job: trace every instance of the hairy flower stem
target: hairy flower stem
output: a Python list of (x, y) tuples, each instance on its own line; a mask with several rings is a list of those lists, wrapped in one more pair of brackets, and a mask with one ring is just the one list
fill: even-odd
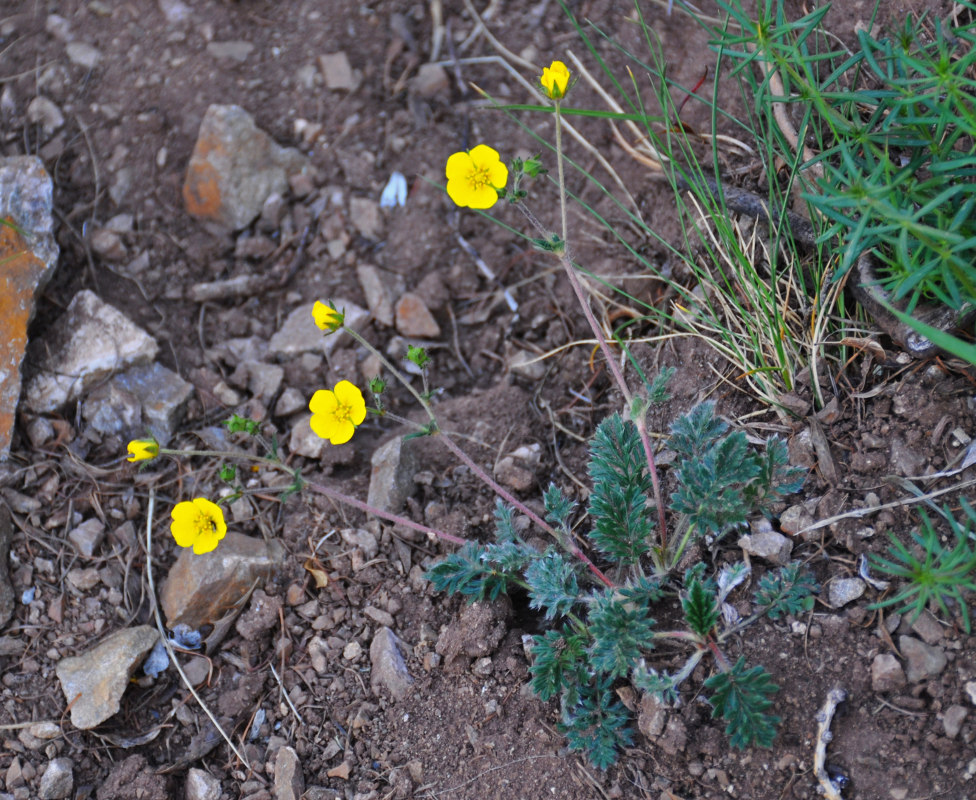
[[(429, 401), (414, 389), (407, 379), (369, 342), (355, 331), (343, 326), (342, 328), (371, 353), (377, 356), (398, 382), (402, 384), (411, 393), (424, 409), (433, 424), (433, 431), (447, 448), (483, 482), (502, 499), (509, 503), (558, 541), (563, 541), (555, 530), (529, 508), (501, 486), (478, 465), (455, 443), (451, 437), (439, 428), (437, 420)], [(593, 563), (582, 551), (570, 542), (564, 542), (565, 546), (575, 557), (579, 558), (600, 581), (611, 588), (614, 584)], [(360, 501), (349, 503), (357, 508), (361, 508)], [(456, 538), (447, 540), (463, 543), (465, 542)], [(343, 502), (349, 502), (343, 495)], [(439, 534), (444, 539), (447, 535)], [(369, 513), (377, 513), (374, 509)], [(400, 517), (395, 521), (402, 521)]]
[(413, 521), (405, 517), (380, 510), (364, 502), (322, 484), (305, 482), (302, 484), (311, 490), (363, 511), (367, 513), (404, 526), (459, 545), (467, 544), (468, 540), (439, 530), (433, 529)]
[[(562, 233), (562, 250), (559, 254), (560, 261), (617, 385), (625, 400), (628, 416), (633, 411), (633, 396), (621, 370), (610, 349), (601, 327), (593, 314), (587, 297), (569, 255), (567, 245), (567, 211), (565, 177), (564, 172), (560, 104), (557, 100), (554, 105), (555, 115), (556, 151)], [(662, 552), (666, 552), (667, 536), (666, 518), (660, 483), (646, 425), (645, 414), (641, 413), (634, 421), (640, 437), (651, 481), (658, 514), (659, 540)]]
[(452, 440), (442, 432), (437, 432), (446, 447), (481, 480), (487, 485), (499, 496), (507, 502), (514, 506), (536, 524), (560, 542), (576, 557), (583, 561), (591, 572), (608, 587), (614, 587), (613, 583), (584, 553), (565, 537), (560, 536), (555, 530), (523, 503), (517, 499), (499, 484), (478, 465)]
[(300, 485), (330, 498), (386, 520), (459, 545), (467, 544), (468, 540), (456, 536), (412, 521), (405, 517), (381, 510), (351, 496), (321, 484), (306, 481), (295, 471), (276, 459), (232, 451), (200, 450), (184, 450), (160, 448), (160, 455), (212, 457), (230, 460), (243, 460), (265, 465), (290, 474)]

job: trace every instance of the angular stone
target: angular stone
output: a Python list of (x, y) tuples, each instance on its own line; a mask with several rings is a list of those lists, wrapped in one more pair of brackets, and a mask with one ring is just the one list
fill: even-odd
[(302, 768), (294, 749), (286, 746), (279, 749), (275, 757), (274, 776), (274, 800), (300, 800), (305, 790), (305, 783)]
[(947, 666), (947, 657), (942, 649), (928, 645), (912, 637), (901, 635), (899, 639), (899, 648), (906, 661), (906, 673), (909, 683), (918, 683), (931, 678), (938, 677)]
[(928, 610), (923, 610), (919, 616), (915, 620), (910, 623), (913, 632), (919, 636), (927, 645), (935, 645), (942, 641), (943, 637), (943, 628), (933, 615)]
[(792, 543), (789, 538), (775, 531), (770, 530), (743, 536), (738, 541), (738, 546), (749, 555), (764, 559), (774, 564), (784, 565), (789, 562), (792, 550)]
[(375, 266), (367, 264), (359, 264), (357, 268), (357, 274), (366, 299), (367, 305), (371, 313), (376, 320), (387, 327), (392, 327), (394, 320), (394, 315), (392, 301), (388, 287), (388, 281), (384, 280), (379, 271)]
[(99, 50), (90, 44), (76, 41), (71, 41), (66, 46), (66, 52), (70, 61), (78, 66), (82, 67), (87, 70), (93, 69), (101, 58), (101, 54)]
[(408, 670), (398, 647), (398, 639), (390, 628), (384, 626), (379, 628), (372, 640), (370, 647), (371, 670), (370, 681), (372, 691), (377, 695), (380, 689), (385, 689), (397, 700), (403, 699), (410, 690), (414, 682)]
[(840, 578), (829, 583), (828, 590), (828, 604), (833, 608), (840, 608), (856, 599), (864, 594), (866, 587), (865, 582), (859, 578)]
[(51, 412), (82, 395), (95, 384), (115, 373), (135, 365), (148, 363), (154, 359), (158, 350), (155, 340), (115, 308), (103, 302), (90, 290), (81, 290), (73, 299), (43, 345), (48, 354), (41, 365), (41, 372), (30, 381), (25, 392), (25, 406), (38, 414)]
[(116, 435), (126, 439), (137, 438), (144, 433), (142, 421), (142, 408), (138, 396), (110, 381), (96, 386), (85, 399), (82, 405), (82, 417), (94, 430), (104, 435)]
[(288, 189), (288, 176), (308, 169), (308, 160), (295, 148), (282, 148), (257, 127), (251, 115), (236, 105), (211, 105), (204, 116), (188, 168), (183, 190), (184, 203), (189, 214), (232, 230), (244, 228), (258, 217), (267, 198), (274, 193), (282, 194)]
[(38, 793), (39, 800), (60, 800), (70, 797), (73, 787), (73, 763), (71, 759), (62, 757), (52, 760), (47, 766), (41, 778)]
[(171, 370), (158, 363), (136, 366), (127, 370), (113, 379), (112, 383), (121, 389), (126, 390), (140, 400), (144, 430), (135, 433), (142, 435), (147, 431), (164, 446), (169, 443), (181, 423), (194, 389), (193, 385)]
[(186, 800), (220, 800), (221, 792), (221, 785), (219, 780), (205, 771), (197, 768), (191, 768), (187, 773), (184, 790)]
[(319, 459), (327, 446), (327, 442), (314, 433), (310, 426), (311, 414), (305, 414), (296, 420), (292, 428), (289, 444), (289, 452), (311, 459)]
[(877, 692), (890, 692), (903, 688), (906, 684), (906, 676), (897, 658), (892, 654), (878, 654), (872, 661), (871, 670), (871, 681), (872, 689)]
[(161, 592), (161, 604), (168, 628), (172, 629), (176, 624), (185, 624), (195, 630), (204, 624), (216, 622), (237, 606), (255, 583), (259, 586), (272, 578), (283, 566), (285, 552), (281, 544), (273, 540), (269, 542), (233, 532), (227, 534), (216, 549), (203, 555), (194, 555), (191, 549), (183, 550), (164, 581)]
[(35, 310), (35, 301), (48, 282), (56, 267), (59, 251), (53, 235), (52, 200), (52, 183), (39, 157), (0, 158), (0, 462), (8, 456), (17, 405), (21, 394), (21, 366), (27, 343), (27, 330)]
[(121, 630), (111, 635), (100, 644), (79, 656), (64, 658), (57, 665), (55, 670), (71, 712), (72, 725), (80, 729), (91, 729), (118, 712), (121, 698), (134, 672), (154, 646), (159, 636), (156, 628), (145, 625)]
[[(315, 324), (312, 314), (314, 302), (297, 307), (289, 313), (281, 327), (271, 338), (268, 346), (270, 354), (287, 357), (313, 352), (329, 355), (338, 347), (352, 341), (343, 333), (334, 333), (326, 336)], [(368, 311), (348, 301), (337, 299), (330, 302), (345, 315), (344, 324), (352, 330), (361, 331), (369, 321), (370, 315)]]
[(105, 525), (96, 517), (92, 517), (74, 528), (68, 533), (68, 537), (80, 555), (86, 558), (91, 558), (104, 537), (105, 531)]
[(447, 72), (442, 66), (432, 63), (425, 63), (419, 68), (417, 74), (410, 81), (410, 88), (421, 97), (429, 98), (449, 88), (449, 78)]
[(952, 705), (944, 711), (943, 722), (944, 728), (947, 738), (954, 739), (959, 735), (962, 726), (968, 714), (968, 710), (964, 707), (960, 705)]
[(416, 471), (412, 448), (409, 441), (405, 442), (400, 435), (378, 447), (371, 457), (372, 468), (367, 503), (375, 508), (395, 514), (400, 512), (407, 498), (414, 490), (413, 477)]
[(395, 311), (396, 328), (403, 336), (432, 339), (440, 337), (441, 329), (428, 308), (420, 297), (411, 292), (406, 292), (396, 304)]
[(327, 88), (332, 89), (351, 91), (357, 87), (358, 83), (357, 77), (353, 71), (348, 58), (345, 52), (340, 52), (322, 55), (318, 59), (319, 67), (321, 71)]
[(383, 217), (378, 203), (370, 198), (358, 197), (351, 197), (350, 202), (350, 220), (364, 238), (376, 241), (382, 237), (383, 227)]

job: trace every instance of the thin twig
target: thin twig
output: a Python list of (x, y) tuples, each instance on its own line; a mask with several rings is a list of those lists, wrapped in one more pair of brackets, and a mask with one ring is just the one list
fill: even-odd
[(245, 756), (238, 749), (194, 688), (177, 659), (174, 651), (168, 639), (162, 620), (156, 595), (152, 569), (152, 527), (154, 514), (155, 494), (155, 488), (151, 486), (149, 497), (147, 513), (146, 542), (146, 573), (154, 616), (160, 636), (170, 660), (174, 665), (185, 685), (222, 737), (240, 761), (249, 771), (251, 767)]

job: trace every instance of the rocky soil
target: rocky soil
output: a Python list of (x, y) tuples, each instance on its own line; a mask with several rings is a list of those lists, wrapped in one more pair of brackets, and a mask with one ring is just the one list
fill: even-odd
[[(915, 493), (940, 491), (938, 505), (976, 496), (976, 467), (962, 467), (976, 437), (976, 386), (972, 372), (944, 358), (918, 363), (891, 348), (876, 358), (867, 350), (824, 380), (829, 402), (815, 409), (809, 384), (798, 386), (787, 416), (737, 389), (735, 371), (699, 340), (677, 337), (633, 347), (647, 371), (676, 366), (671, 400), (653, 413), (657, 431), (705, 397), (754, 436), (787, 436), (792, 462), (811, 470), (802, 492), (773, 520), (780, 538), (726, 539), (703, 559), (749, 558), (757, 574), (786, 554), (809, 565), (823, 589), (810, 615), (752, 626), (729, 650), (773, 673), (782, 725), (773, 748), (733, 751), (706, 703), (688, 691), (677, 709), (661, 709), (623, 684), (617, 692), (638, 719), (634, 747), (604, 773), (564, 747), (556, 707), (531, 696), (523, 637), (545, 625), (520, 597), (473, 605), (434, 593), (423, 572), (454, 546), (305, 491), (282, 499), (283, 475), (265, 466), (236, 473), (246, 492), (226, 506), (230, 534), (211, 555), (180, 551), (168, 533), (170, 509), (182, 499), (230, 495), (217, 458), (159, 459), (141, 467), (123, 459), (127, 440), (150, 433), (172, 448), (263, 452), (269, 442), (303, 476), (455, 536), (484, 539), (491, 532), (492, 494), (434, 440), (407, 441), (392, 420), (369, 418), (349, 444), (334, 448), (311, 434), (307, 404), (313, 392), (345, 378), (363, 386), (382, 366), (349, 338), (322, 337), (309, 312), (315, 300), (334, 300), (355, 329), (398, 364), (410, 343), (428, 347), (438, 417), (482, 467), (534, 509), (551, 480), (576, 497), (586, 480), (586, 441), (602, 417), (621, 407), (570, 291), (543, 253), (472, 212), (458, 213), (440, 188), (447, 155), (485, 141), (509, 155), (531, 155), (552, 132), (551, 120), (526, 115), (523, 128), (484, 105), (472, 82), (506, 102), (525, 103), (541, 64), (584, 49), (558, 3), (492, 0), (479, 23), (468, 0), (288, 0), (63, 0), (54, 4), (14, 0), (0, 9), (0, 211), (18, 227), (0, 226), (0, 698), (0, 798), (375, 800), (382, 798), (815, 798), (823, 784), (813, 768), (820, 710), (837, 686), (847, 693), (830, 725), (828, 762), (848, 798), (976, 798), (976, 644), (958, 622), (927, 611), (917, 619), (870, 608), (882, 595), (861, 573), (858, 560), (919, 525)], [(623, 153), (606, 126), (583, 121), (579, 128), (618, 171), (664, 241), (679, 241), (672, 196)], [(689, 87), (700, 79), (708, 41), (686, 17), (644, 1), (640, 8), (663, 44), (672, 76)], [(572, 219), (580, 259), (650, 302), (658, 290), (590, 215)], [(568, 6), (637, 53), (644, 47), (630, 7), (606, 0), (580, 0)], [(948, 15), (953, 2), (890, 0), (877, 23), (901, 25), (908, 14)], [(870, 9), (854, 3), (830, 10), (830, 30), (849, 43)], [(627, 219), (582, 180), (571, 188), (622, 231)], [(382, 208), (380, 198), (395, 171), (406, 177), (405, 203)], [(234, 413), (260, 421), (259, 437), (230, 433), (220, 423)], [(556, 225), (555, 193), (543, 186), (535, 203), (544, 223)], [(391, 388), (389, 408), (404, 417), (418, 414), (406, 390)], [(641, 241), (640, 250), (664, 269), (669, 255), (658, 241)], [(604, 321), (617, 313), (593, 281), (593, 305)], [(611, 184), (588, 152), (571, 143), (569, 153)], [(722, 77), (722, 98), (741, 109), (735, 83)], [(708, 114), (691, 105), (685, 123), (707, 128)], [(524, 231), (524, 220), (504, 209), (502, 221)], [(600, 103), (581, 87), (580, 105)], [(783, 2), (792, 19), (804, 5)], [(606, 42), (600, 53), (623, 65)]]

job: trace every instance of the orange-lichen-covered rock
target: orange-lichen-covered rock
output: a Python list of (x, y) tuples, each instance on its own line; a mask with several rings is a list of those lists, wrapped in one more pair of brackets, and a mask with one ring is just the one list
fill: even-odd
[(35, 300), (49, 280), (57, 264), (58, 248), (53, 236), (52, 203), (52, 183), (39, 158), (30, 156), (0, 159), (0, 462), (8, 456), (21, 385), (21, 366), (27, 343), (27, 330), (34, 313)]
[(263, 131), (257, 127), (251, 115), (236, 105), (211, 105), (203, 118), (184, 184), (183, 197), (187, 212), (194, 217), (233, 230), (244, 228), (258, 216), (266, 200), (274, 193), (282, 194), (288, 189), (288, 177), (310, 170), (309, 161), (297, 149), (280, 147)]

